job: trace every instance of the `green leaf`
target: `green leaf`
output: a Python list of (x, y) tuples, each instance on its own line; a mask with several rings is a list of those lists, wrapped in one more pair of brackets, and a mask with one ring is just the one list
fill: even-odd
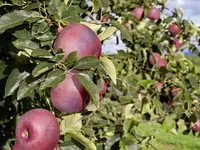
[(102, 7), (107, 8), (109, 7), (109, 1), (107, 0), (101, 0)]
[(4, 97), (6, 97), (12, 95), (19, 86), (21, 81), (22, 81), (27, 78), (30, 74), (29, 73), (24, 71), (25, 72), (20, 73), (18, 69), (17, 68), (13, 70), (9, 76), (6, 83), (5, 89), (5, 93)]
[(100, 61), (94, 56), (87, 56), (85, 57), (84, 57), (78, 60), (75, 65), (74, 68), (75, 69), (90, 69), (99, 65), (100, 63)]
[(6, 77), (8, 73), (4, 71), (7, 69), (7, 65), (2, 61), (0, 61), (0, 80)]
[(99, 93), (98, 95), (99, 91), (98, 88), (94, 83), (90, 77), (86, 74), (82, 73), (78, 73), (80, 74), (75, 74), (75, 75), (79, 80), (89, 94), (93, 101), (96, 106), (98, 106), (99, 100)]
[(0, 17), (0, 34), (4, 32), (6, 30), (17, 26), (23, 24), (24, 21), (33, 22), (37, 20), (41, 17), (38, 12), (34, 11), (26, 11), (22, 10), (18, 10), (10, 13), (8, 13)]
[(96, 150), (96, 147), (94, 143), (81, 134), (77, 132), (72, 131), (68, 131), (67, 134), (71, 136), (73, 139), (77, 140), (77, 141), (85, 146), (87, 150)]
[(107, 141), (105, 143), (105, 150), (111, 150), (113, 145), (118, 141), (120, 140), (120, 136), (119, 135), (115, 135), (107, 139)]
[(155, 85), (156, 83), (156, 81), (152, 80), (141, 80), (137, 83), (141, 86), (146, 87), (149, 85), (153, 85), (151, 84)]
[(24, 0), (12, 0), (12, 3), (15, 5), (22, 6), (26, 4), (28, 2)]
[(21, 30), (16, 30), (14, 34), (13, 34), (16, 38), (25, 40), (30, 39), (32, 38), (30, 32), (29, 32), (25, 29)]
[(66, 116), (62, 117), (62, 121), (60, 123), (60, 129), (61, 131), (60, 130), (61, 133), (59, 134), (63, 135), (67, 133), (69, 131), (73, 131), (77, 132), (81, 130), (82, 126), (82, 115), (79, 113), (75, 113), (77, 114), (73, 114)]
[(122, 35), (123, 37), (124, 35), (124, 38), (128, 41), (132, 43), (132, 36), (128, 30), (127, 30), (125, 26), (121, 25), (119, 22), (113, 21), (109, 23), (111, 24), (117, 28), (118, 29), (119, 29)]
[(168, 131), (175, 127), (176, 126), (176, 122), (175, 121), (172, 117), (173, 116), (166, 116), (162, 125), (163, 125), (163, 128), (167, 131)]
[(49, 70), (52, 69), (55, 64), (54, 63), (46, 62), (42, 62), (34, 68), (32, 72), (33, 77), (36, 77), (43, 73), (44, 73)]
[(101, 41), (102, 41), (108, 38), (114, 34), (117, 30), (117, 28), (115, 27), (111, 27), (113, 26), (109, 27), (98, 35), (98, 36), (100, 40)]
[(92, 12), (98, 12), (101, 7), (101, 0), (92, 0), (93, 4), (93, 7)]
[(36, 43), (28, 39), (24, 40), (25, 39), (19, 39), (15, 40), (14, 42), (12, 42), (16, 48), (25, 50), (26, 49), (31, 49), (31, 50), (35, 49), (39, 49), (39, 47), (38, 43)]
[(74, 66), (74, 65), (76, 62), (78, 58), (77, 55), (77, 51), (74, 51), (72, 52), (68, 55), (66, 61), (65, 59), (65, 63), (69, 68), (73, 66)]
[(81, 24), (83, 24), (87, 26), (95, 32), (96, 32), (103, 26), (101, 25), (100, 25), (92, 23), (85, 22), (81, 22)]
[(110, 77), (114, 84), (117, 84), (116, 78), (117, 80), (116, 70), (114, 65), (113, 62), (106, 57), (100, 57), (101, 66), (102, 66), (105, 71)]
[(65, 77), (65, 72), (60, 69), (59, 69), (49, 72), (47, 76), (45, 81), (42, 83), (41, 82), (40, 90), (43, 90), (48, 87), (52, 87), (57, 85), (63, 81), (64, 81)]
[(31, 54), (32, 57), (43, 58), (52, 58), (53, 57), (50, 52), (46, 51), (48, 50), (39, 49), (35, 49), (37, 50), (33, 50)]
[(44, 80), (44, 78), (41, 78), (34, 81), (32, 80), (24, 80), (19, 87), (19, 89), (17, 93), (17, 100), (20, 100), (30, 95), (34, 89), (38, 86), (38, 84)]

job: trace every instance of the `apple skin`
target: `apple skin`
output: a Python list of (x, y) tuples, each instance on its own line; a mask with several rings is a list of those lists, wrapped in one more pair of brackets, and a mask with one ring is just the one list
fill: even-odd
[(148, 18), (153, 21), (159, 19), (160, 17), (160, 10), (158, 10), (158, 9), (153, 7), (153, 8), (150, 9), (147, 15)]
[(138, 20), (142, 19), (144, 15), (144, 9), (145, 8), (137, 7), (133, 9), (133, 16)]
[(149, 63), (152, 65), (157, 64), (155, 65), (159, 68), (167, 66), (168, 62), (166, 59), (161, 59), (161, 57), (159, 53), (157, 52), (154, 53), (154, 54), (156, 61), (155, 63), (153, 55), (150, 55), (149, 58)]
[(52, 150), (57, 146), (60, 136), (60, 128), (55, 116), (49, 111), (45, 109), (39, 108), (36, 109), (33, 109), (27, 112), (21, 116), (17, 123), (16, 130), (16, 139), (19, 144), (16, 149), (21, 146), (22, 149), (19, 150)]
[(90, 99), (90, 97), (88, 93), (80, 82), (73, 74), (79, 73), (76, 71), (72, 71), (74, 72), (70, 72), (66, 73), (66, 77), (64, 81), (59, 84), (51, 89), (51, 95), (50, 95), (52, 103), (53, 103), (54, 107), (60, 111), (61, 112), (70, 113), (74, 113), (82, 111), (87, 104), (89, 103)]
[(20, 142), (16, 142), (13, 147), (12, 150), (24, 150), (20, 144), (18, 143)]
[(200, 120), (197, 120), (192, 127), (193, 130), (196, 131), (200, 131)]
[(103, 80), (103, 84), (101, 85), (103, 85), (101, 89), (99, 90), (99, 94), (102, 95), (106, 93), (107, 89), (107, 87), (108, 83), (104, 81)]
[(180, 32), (181, 31), (178, 25), (174, 24), (172, 24), (169, 26), (169, 30), (170, 34), (174, 35), (178, 35)]
[(176, 38), (172, 40), (172, 44), (176, 46), (176, 51), (177, 51), (181, 48), (182, 44), (182, 43), (178, 41), (180, 40)]
[(178, 94), (182, 92), (182, 89), (177, 87), (174, 85), (171, 87), (171, 92), (172, 96), (176, 96)]
[(58, 52), (58, 49), (62, 49), (64, 51), (65, 55), (63, 59), (64, 60), (66, 59), (70, 52), (76, 51), (79, 53), (77, 54), (79, 59), (86, 56), (95, 56), (98, 58), (101, 56), (102, 48), (101, 42), (95, 32), (93, 32), (90, 28), (83, 24), (80, 24), (76, 23), (74, 24), (70, 24), (67, 26), (63, 28), (63, 29), (57, 37), (54, 42), (53, 47), (56, 53)]

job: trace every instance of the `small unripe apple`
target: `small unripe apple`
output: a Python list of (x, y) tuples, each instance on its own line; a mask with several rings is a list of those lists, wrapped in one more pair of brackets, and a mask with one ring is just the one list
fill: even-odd
[(200, 120), (197, 120), (192, 127), (193, 130), (196, 131), (200, 131)]
[(69, 113), (74, 113), (82, 111), (87, 104), (89, 103), (90, 97), (88, 93), (80, 82), (75, 76), (74, 74), (79, 73), (76, 71), (72, 71), (74, 72), (70, 72), (66, 73), (66, 77), (64, 81), (59, 84), (51, 89), (51, 100), (55, 108), (62, 112)]
[(18, 146), (22, 148), (19, 150), (52, 150), (57, 146), (60, 136), (60, 130), (59, 125), (55, 116), (49, 111), (45, 109), (37, 108), (38, 109), (33, 109), (27, 112), (21, 116), (17, 123), (16, 130), (16, 139), (17, 141), (16, 146), (16, 150), (17, 150)]
[(133, 15), (137, 20), (141, 20), (139, 19), (143, 18), (144, 14), (144, 8), (139, 7), (135, 7), (137, 8), (133, 9)]
[(160, 10), (158, 10), (158, 9), (153, 7), (153, 8), (150, 9), (147, 15), (148, 18), (153, 21), (159, 19), (160, 17)]
[(182, 43), (178, 41), (180, 40), (176, 38), (172, 40), (172, 44), (176, 46), (176, 49), (177, 51), (181, 48), (182, 44)]
[(181, 31), (178, 25), (174, 24), (172, 24), (169, 26), (169, 30), (170, 34), (174, 35), (178, 35), (180, 32)]
[(102, 48), (101, 42), (95, 32), (90, 29), (90, 28), (83, 24), (76, 23), (74, 24), (70, 24), (62, 29), (62, 31), (58, 35), (54, 42), (53, 47), (56, 53), (57, 53), (59, 49), (62, 49), (64, 51), (65, 55), (63, 59), (64, 60), (66, 59), (70, 52), (77, 51), (77, 54), (79, 59), (86, 56), (95, 56), (98, 58), (101, 56)]
[(172, 96), (176, 96), (178, 94), (182, 92), (182, 89), (177, 87), (174, 85), (171, 87), (171, 92)]
[(172, 101), (171, 104), (173, 106), (175, 106), (177, 103), (177, 101)]
[(159, 82), (156, 84), (156, 88), (158, 89), (162, 89), (163, 87), (163, 83)]
[(101, 21), (102, 22), (108, 22), (109, 20), (109, 16), (102, 16)]
[[(162, 59), (159, 53), (155, 52), (153, 57), (153, 55), (150, 55), (149, 58), (149, 63), (152, 65), (157, 64), (155, 65), (159, 68), (167, 66), (168, 62), (166, 59)], [(154, 59), (155, 56), (155, 61)]]

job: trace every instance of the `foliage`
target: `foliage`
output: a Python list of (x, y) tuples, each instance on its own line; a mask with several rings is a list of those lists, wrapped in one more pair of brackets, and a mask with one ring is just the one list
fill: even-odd
[[(180, 141), (193, 141), (198, 139), (198, 132), (192, 132), (191, 127), (196, 120), (200, 118), (199, 111), (200, 107), (199, 102), (200, 85), (199, 52), (195, 45), (190, 42), (191, 37), (199, 42), (199, 37), (200, 29), (194, 25), (192, 21), (184, 19), (182, 9), (174, 9), (171, 16), (166, 13), (165, 0), (153, 0), (149, 1), (143, 0), (95, 0), (91, 1), (81, 0), (52, 0), (48, 1), (42, 0), (35, 0), (31, 1), (23, 0), (1, 0), (0, 5), (0, 83), (1, 88), (0, 93), (0, 113), (2, 114), (0, 118), (0, 146), (3, 149), (11, 149), (15, 141), (15, 130), (16, 122), (22, 114), (33, 108), (44, 108), (53, 112), (56, 116), (60, 124), (61, 134), (59, 145), (62, 150), (71, 149), (77, 150), (80, 149), (102, 150), (117, 149), (124, 150), (155, 149), (162, 149), (161, 145), (166, 143), (170, 146), (177, 148), (178, 142), (185, 148), (190, 149), (200, 149), (198, 142), (194, 145), (190, 142), (186, 143)], [(81, 23), (85, 24), (97, 33), (102, 43), (111, 36), (118, 30), (120, 30), (123, 42), (126, 43), (127, 51), (119, 50), (117, 54), (109, 55), (104, 54), (99, 60), (91, 56), (85, 57), (78, 60), (76, 52), (71, 52), (65, 62), (62, 62), (63, 53), (55, 53), (52, 46), (53, 42), (56, 37), (56, 29), (60, 26), (65, 26), (70, 23)], [(51, 88), (61, 82), (65, 79), (65, 73), (75, 69), (83, 72), (76, 75), (90, 95), (92, 101), (83, 112), (72, 114), (67, 114), (57, 111), (51, 103), (49, 98)], [(182, 46), (178, 52), (171, 41), (174, 37), (169, 34), (168, 29), (171, 23), (175, 23), (181, 27), (181, 33), (175, 37), (182, 41)], [(149, 65), (148, 57), (155, 52), (159, 52), (169, 63), (166, 67), (157, 68), (156, 65)], [(161, 11), (162, 17), (154, 22), (146, 18), (149, 9), (157, 5)], [(99, 101), (98, 89), (101, 87), (101, 80), (106, 80), (109, 84), (108, 90), (103, 100)], [(144, 18), (141, 20), (136, 20), (133, 16), (132, 11), (136, 6), (141, 6), (145, 8)], [(180, 52), (187, 47), (198, 56), (185, 56)], [(175, 85), (182, 91), (173, 97), (171, 89)], [(100, 22), (101, 18), (105, 15), (109, 16), (110, 22)], [(155, 88), (158, 82), (162, 83), (162, 88)]]

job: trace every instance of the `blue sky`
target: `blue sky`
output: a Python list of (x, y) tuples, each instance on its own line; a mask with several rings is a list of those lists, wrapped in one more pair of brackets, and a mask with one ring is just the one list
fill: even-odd
[[(184, 18), (192, 20), (195, 24), (200, 26), (200, 0), (167, 0), (166, 7), (172, 10), (174, 9), (172, 8), (177, 8), (181, 7), (183, 9), (184, 13)], [(116, 45), (116, 37), (114, 36), (113, 35), (110, 39), (105, 41), (103, 47), (103, 52), (106, 53), (115, 53), (120, 49), (125, 49), (125, 46), (122, 41), (121, 42), (120, 40), (118, 45)], [(120, 35), (120, 32), (117, 32), (117, 35)]]
[(200, 25), (200, 0), (168, 0), (166, 4), (166, 7), (170, 9), (173, 9), (174, 7), (178, 8), (176, 7), (181, 7), (184, 11), (184, 17), (185, 19), (189, 19), (193, 21), (196, 25)]

